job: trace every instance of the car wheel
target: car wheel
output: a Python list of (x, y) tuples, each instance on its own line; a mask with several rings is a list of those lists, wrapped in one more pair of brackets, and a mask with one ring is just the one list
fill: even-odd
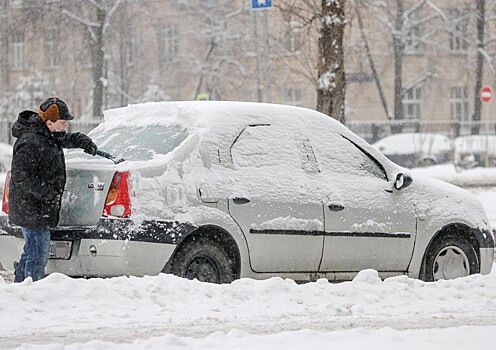
[(230, 260), (224, 249), (210, 240), (203, 238), (197, 238), (180, 246), (174, 257), (171, 268), (171, 273), (178, 276), (190, 279), (196, 279), (200, 281), (220, 284), (223, 283), (231, 283), (234, 279), (234, 275)]
[(451, 234), (437, 239), (431, 244), (424, 260), (424, 268), (420, 278), (425, 281), (437, 281), (443, 279), (452, 279), (467, 276), (472, 274), (479, 273), (480, 270), (478, 257), (472, 245), (466, 239), (459, 235)]

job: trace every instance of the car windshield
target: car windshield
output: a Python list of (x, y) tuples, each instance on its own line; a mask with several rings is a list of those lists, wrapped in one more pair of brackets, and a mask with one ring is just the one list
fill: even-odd
[[(157, 154), (164, 155), (175, 149), (188, 135), (188, 131), (177, 125), (149, 125), (141, 127), (129, 126), (122, 126), (100, 130), (97, 128), (88, 135), (97, 144), (98, 148), (116, 157), (132, 161), (144, 161), (151, 160)], [(80, 158), (82, 154), (81, 150), (67, 150), (67, 158)], [(83, 157), (91, 157), (93, 156), (83, 154)]]

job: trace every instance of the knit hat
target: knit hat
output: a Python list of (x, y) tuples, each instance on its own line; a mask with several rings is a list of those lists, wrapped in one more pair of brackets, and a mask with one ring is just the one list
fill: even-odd
[(40, 118), (44, 123), (48, 120), (55, 122), (60, 119), (65, 120), (70, 120), (74, 119), (73, 115), (69, 113), (68, 106), (61, 100), (57, 97), (50, 97), (43, 102), (39, 107), (38, 112)]

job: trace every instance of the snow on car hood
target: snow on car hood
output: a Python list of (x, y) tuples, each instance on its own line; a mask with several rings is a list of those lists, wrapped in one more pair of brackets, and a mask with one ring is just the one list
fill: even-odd
[[(443, 226), (450, 222), (465, 223), (471, 227), (476, 227), (482, 230), (490, 230), (489, 222), (481, 202), (471, 193), (463, 189), (440, 180), (420, 175), (415, 175), (413, 183), (410, 187), (404, 190), (409, 192), (416, 207), (417, 215), (422, 216), (424, 213), (429, 218), (428, 223), (431, 225), (442, 224)], [(442, 217), (442, 220), (436, 219)]]

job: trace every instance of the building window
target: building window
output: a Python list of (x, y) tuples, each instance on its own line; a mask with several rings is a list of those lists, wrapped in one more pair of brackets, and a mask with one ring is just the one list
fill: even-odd
[(422, 37), (423, 33), (423, 26), (419, 23), (422, 19), (421, 15), (422, 15), (420, 10), (412, 12), (408, 19), (410, 23), (409, 29), (405, 38), (405, 54), (415, 54), (421, 52), (423, 49)]
[(451, 87), (450, 91), (451, 113), (451, 119), (454, 121), (469, 121), (468, 100), (468, 90), (466, 86), (462, 87)]
[(53, 68), (58, 66), (60, 62), (60, 56), (58, 46), (58, 39), (57, 32), (53, 31), (48, 31), (45, 36), (45, 63), (47, 67)]
[(18, 70), (23, 69), (24, 67), (24, 35), (22, 34), (18, 34), (13, 36), (12, 42), (13, 50), (13, 59), (12, 63), (13, 69)]
[(126, 67), (134, 66), (136, 57), (135, 42), (134, 37), (131, 35), (126, 35), (122, 43), (122, 48), (123, 62)]
[(292, 15), (284, 21), (285, 26), (283, 36), (283, 40), (285, 48), (288, 52), (293, 54), (299, 52), (301, 48), (302, 43), (301, 32), (301, 25), (296, 16)]
[(467, 13), (459, 9), (452, 9), (449, 13), (451, 19), (450, 38), (450, 50), (453, 52), (464, 52), (468, 51), (468, 34), (469, 18)]
[(300, 106), (302, 105), (302, 93), (300, 88), (290, 87), (285, 89), (284, 98), (284, 100), (285, 104), (289, 105)]
[(408, 90), (405, 95), (403, 100), (404, 118), (407, 119), (421, 119), (421, 90), (419, 87), (415, 87)]
[(173, 62), (177, 58), (178, 50), (178, 41), (177, 26), (175, 25), (170, 26), (162, 27), (160, 31), (160, 60), (162, 64), (167, 64)]

